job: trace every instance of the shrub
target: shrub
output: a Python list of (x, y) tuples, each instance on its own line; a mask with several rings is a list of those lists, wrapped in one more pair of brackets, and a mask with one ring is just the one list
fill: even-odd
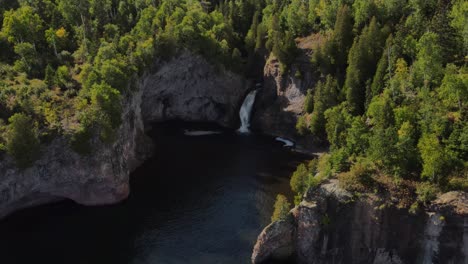
[(331, 152), (330, 161), (332, 165), (333, 170), (338, 173), (343, 172), (349, 170), (350, 166), (348, 159), (349, 157), (349, 151), (345, 148), (340, 148)]
[(329, 154), (324, 154), (320, 156), (317, 163), (317, 169), (318, 175), (316, 176), (323, 179), (331, 177), (333, 173), (331, 164), (332, 165), (330, 161), (331, 155)]
[(39, 154), (40, 146), (40, 142), (38, 136), (38, 132), (36, 127), (33, 121), (30, 117), (25, 115), (21, 113), (17, 113), (9, 118), (9, 124), (6, 135), (6, 147), (8, 154), (12, 156), (15, 160), (19, 168), (24, 168), (28, 167), (38, 158)]
[(284, 195), (280, 194), (278, 195), (277, 195), (275, 204), (274, 205), (274, 210), (271, 220), (273, 222), (284, 219), (287, 217), (291, 206), (287, 199)]
[(410, 207), (409, 209), (409, 213), (413, 215), (416, 215), (418, 213), (419, 209), (419, 204), (418, 202), (414, 202)]
[(468, 191), (468, 176), (464, 176), (466, 177), (455, 177), (451, 178), (448, 182), (448, 188), (451, 190), (464, 191)]
[(308, 186), (307, 182), (309, 177), (309, 172), (305, 164), (300, 164), (295, 171), (292, 176), (290, 182), (291, 189), (296, 193), (300, 195), (301, 195), (307, 190)]
[(312, 89), (308, 89), (307, 92), (304, 103), (304, 111), (309, 114), (313, 112), (314, 108), (314, 96), (312, 92)]
[(436, 186), (428, 182), (425, 182), (421, 183), (417, 186), (416, 191), (418, 201), (422, 202), (422, 203), (426, 204), (435, 199), (439, 190)]
[(303, 136), (307, 134), (309, 130), (308, 129), (307, 121), (306, 120), (306, 116), (303, 115), (298, 118), (296, 125), (296, 130), (297, 130), (299, 134)]
[(352, 191), (360, 191), (358, 192), (364, 191), (370, 187), (373, 183), (372, 175), (376, 172), (375, 167), (373, 163), (369, 161), (364, 159), (360, 159), (354, 164), (352, 166), (349, 172), (341, 173), (338, 176), (340, 186), (347, 190)]
[(296, 70), (295, 73), (295, 75), (294, 75), (296, 79), (302, 80), (301, 79), (303, 78), (302, 74), (300, 70)]

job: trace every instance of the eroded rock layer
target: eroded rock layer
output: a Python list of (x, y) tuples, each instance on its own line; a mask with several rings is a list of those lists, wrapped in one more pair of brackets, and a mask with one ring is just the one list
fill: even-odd
[(399, 209), (393, 206), (380, 207), (377, 199), (362, 198), (357, 199), (343, 189), (339, 188), (337, 180), (331, 180), (317, 188), (310, 189), (302, 202), (291, 211), (287, 219), (273, 223), (264, 229), (258, 238), (252, 257), (252, 263), (268, 263), (275, 260), (292, 260), (298, 263), (374, 263), (385, 264), (414, 263), (467, 263), (468, 259), (467, 239), (468, 235), (468, 194), (461, 192), (453, 192), (442, 195), (428, 207), (427, 211), (415, 215), (409, 214), (406, 209)]

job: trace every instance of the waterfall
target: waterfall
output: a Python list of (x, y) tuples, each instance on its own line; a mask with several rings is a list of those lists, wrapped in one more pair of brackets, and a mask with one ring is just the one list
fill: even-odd
[(441, 215), (437, 213), (429, 213), (424, 233), (423, 247), (422, 258), (420, 263), (425, 264), (430, 264), (434, 263), (434, 258), (436, 258), (439, 252), (439, 237), (443, 227), (444, 223), (441, 219)]
[(248, 94), (243, 103), (240, 110), (239, 114), (241, 122), (241, 126), (238, 130), (238, 132), (245, 134), (250, 132), (249, 128), (250, 126), (250, 119), (251, 113), (257, 92), (257, 90), (253, 90)]

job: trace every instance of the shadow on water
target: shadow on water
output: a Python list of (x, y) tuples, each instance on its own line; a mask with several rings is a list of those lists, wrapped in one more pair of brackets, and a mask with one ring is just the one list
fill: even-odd
[[(0, 222), (0, 251), (3, 263), (68, 263), (73, 264), (134, 263), (248, 263), (254, 243), (263, 226), (269, 222), (275, 197), (280, 192), (292, 198), (288, 178), (298, 164), (310, 157), (289, 152), (271, 138), (253, 135), (244, 136), (209, 125), (170, 123), (156, 125), (150, 134), (155, 143), (155, 155), (131, 175), (131, 194), (129, 199), (117, 205), (98, 207), (83, 207), (69, 201), (23, 210)], [(217, 130), (223, 133), (203, 136), (183, 136), (185, 130)]]

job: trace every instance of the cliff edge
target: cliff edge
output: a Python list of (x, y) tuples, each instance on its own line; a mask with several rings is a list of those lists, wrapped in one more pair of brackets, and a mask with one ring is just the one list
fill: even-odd
[(468, 263), (468, 194), (463, 192), (450, 192), (441, 195), (421, 212), (415, 215), (408, 213), (408, 210), (390, 206), (383, 207), (379, 206), (378, 197), (367, 196), (355, 197), (345, 190), (340, 188), (337, 180), (332, 179), (315, 188), (311, 188), (306, 194), (302, 202), (292, 210), (287, 218), (273, 223), (266, 227), (259, 236), (252, 255), (252, 263), (269, 263), (273, 261), (293, 261), (297, 263), (369, 263), (390, 264), (413, 263)]

